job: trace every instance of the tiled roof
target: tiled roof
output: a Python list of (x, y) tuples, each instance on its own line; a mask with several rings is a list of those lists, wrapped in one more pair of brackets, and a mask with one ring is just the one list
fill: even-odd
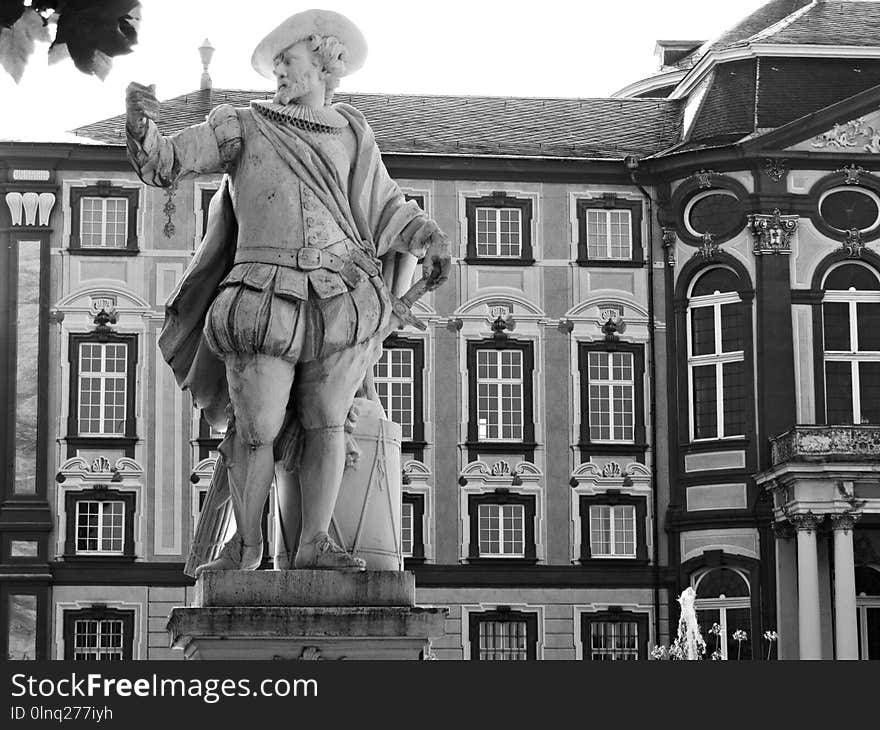
[(739, 44), (784, 19), (804, 6), (809, 5), (812, 0), (771, 0), (725, 32), (711, 43), (708, 50), (716, 51)]
[(769, 36), (762, 38), (762, 43), (858, 46), (880, 46), (880, 3), (872, 2), (830, 2), (826, 0), (815, 5), (793, 21)]
[[(678, 142), (681, 123), (680, 102), (663, 99), (580, 99), (402, 95), (339, 93), (333, 99), (351, 104), (364, 113), (374, 130), (380, 149), (386, 153), (457, 155), (576, 157), (599, 159), (620, 159), (630, 154), (647, 155)], [(191, 93), (162, 102), (159, 128), (166, 135), (204, 120), (211, 108), (224, 102), (243, 107), (255, 98), (266, 98), (272, 94), (252, 91), (216, 89)], [(124, 114), (72, 130), (76, 134), (110, 144), (125, 144)]]

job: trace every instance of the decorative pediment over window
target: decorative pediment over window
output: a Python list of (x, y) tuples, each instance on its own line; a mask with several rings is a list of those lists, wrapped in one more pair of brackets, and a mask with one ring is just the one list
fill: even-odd
[(880, 154), (880, 109), (853, 119), (836, 122), (828, 129), (787, 148), (794, 151), (827, 152), (847, 154), (860, 153), (869, 153)]

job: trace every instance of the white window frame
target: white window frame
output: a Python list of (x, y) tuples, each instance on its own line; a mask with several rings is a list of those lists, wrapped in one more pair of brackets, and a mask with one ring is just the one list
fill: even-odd
[[(721, 315), (722, 305), (742, 304), (742, 300), (736, 292), (727, 292), (721, 293), (717, 291), (713, 294), (694, 297), (689, 297), (686, 313), (687, 364), (689, 423), (689, 436), (691, 442), (700, 442), (743, 438), (746, 434), (725, 434), (724, 429), (724, 419), (723, 364), (738, 362), (745, 362), (745, 350), (722, 352), (722, 338)], [(716, 436), (695, 438), (694, 369), (699, 366), (714, 365), (716, 382)], [(703, 355), (693, 355), (692, 313), (694, 309), (713, 307), (715, 349), (714, 353)]]
[[(475, 385), (477, 391), (476, 398), (477, 439), (481, 442), (508, 442), (517, 443), (523, 440), (525, 432), (525, 391), (524, 372), (525, 360), (523, 351), (518, 349), (501, 350), (485, 348), (477, 349), (475, 358), (476, 362)], [(503, 436), (503, 399), (503, 385), (519, 386), (518, 412), (519, 416), (519, 434), (507, 437)], [(513, 353), (518, 359), (520, 378), (504, 378), (500, 377), (502, 365), (501, 361), (503, 353)], [(481, 386), (498, 386), (494, 399), (486, 395), (487, 399), (495, 401), (496, 411), (480, 411), (480, 404), (481, 398), (480, 393)], [(492, 376), (481, 378), (479, 374), (481, 353), (493, 353), (498, 355), (494, 364), (489, 364), (490, 368), (494, 367), (498, 377)], [(495, 437), (488, 436), (490, 425), (488, 415), (493, 412), (497, 415), (497, 427), (499, 435)], [(510, 413), (516, 413), (515, 409)]]
[[(103, 437), (121, 437), (125, 435), (128, 415), (129, 377), (129, 346), (127, 342), (101, 342), (86, 340), (78, 342), (77, 359), (78, 380), (76, 384), (77, 390), (77, 410), (76, 419), (78, 436), (94, 438)], [(83, 397), (83, 381), (86, 377), (100, 380), (100, 399), (99, 403), (100, 425), (100, 431), (83, 431), (83, 422), (90, 419), (82, 419)], [(122, 402), (121, 432), (107, 431), (107, 421), (105, 412), (107, 388), (106, 383), (108, 379), (121, 379), (124, 385)], [(85, 346), (92, 347), (99, 347), (101, 351), (102, 370), (83, 372), (83, 350)], [(125, 369), (122, 373), (106, 371), (107, 349), (110, 346), (123, 348), (123, 360), (125, 364)]]
[[(392, 347), (383, 349), (382, 355), (375, 365), (373, 378), (375, 387), (387, 417), (396, 423), (401, 427), (401, 440), (410, 442), (413, 438), (415, 423), (415, 350), (410, 347)], [(407, 353), (408, 359), (409, 376), (392, 376), (392, 354), (397, 352)], [(409, 386), (408, 400), (408, 410), (392, 408), (395, 397), (391, 392), (395, 385)], [(376, 371), (386, 357), (385, 367), (389, 375), (379, 376)], [(382, 386), (387, 387), (387, 392), (384, 398), (380, 391)], [(400, 413), (404, 413), (409, 417), (407, 423), (400, 417)], [(402, 399), (406, 396), (396, 396)]]
[[(477, 258), (517, 258), (522, 256), (523, 234), (523, 221), (522, 210), (517, 207), (504, 207), (480, 206), (475, 208), (474, 217), (474, 231), (475, 251)], [(514, 214), (517, 227), (516, 251), (509, 253), (501, 253), (502, 213), (508, 211)], [(495, 242), (480, 241), (480, 215), (482, 211), (491, 212), (494, 216), (494, 228)], [(494, 245), (494, 252), (490, 251)], [(491, 224), (492, 220), (486, 222)], [(485, 248), (481, 252), (481, 247)]]
[[(603, 505), (590, 505), (589, 511), (590, 541), (590, 558), (633, 559), (637, 558), (638, 548), (637, 511), (635, 505)], [(610, 528), (609, 540), (610, 552), (606, 553), (599, 553), (594, 550), (594, 511), (598, 514), (599, 510), (609, 510)], [(628, 512), (627, 519), (631, 516), (632, 540), (632, 553), (627, 553), (618, 548), (618, 542), (616, 532), (616, 519), (619, 510)]]
[[(118, 660), (123, 660), (125, 651), (125, 629), (124, 622), (120, 619), (110, 618), (106, 619), (90, 618), (74, 619), (74, 627), (72, 639), (74, 644), (73, 651), (73, 661), (99, 661), (109, 654), (118, 654)], [(96, 641), (96, 647), (79, 647), (78, 642), (78, 637), (88, 635), (78, 631), (79, 625), (86, 622), (93, 622), (97, 624)], [(105, 630), (103, 624), (118, 624), (120, 643), (118, 647), (105, 648), (101, 646), (101, 636), (106, 635), (117, 635), (116, 632)], [(84, 654), (92, 654), (97, 656), (86, 658), (77, 658), (77, 653)]]
[[(587, 257), (591, 260), (619, 260), (624, 261), (632, 259), (633, 237), (632, 210), (625, 208), (585, 208), (585, 219), (587, 246)], [(626, 243), (627, 247), (623, 255), (616, 255), (612, 253), (613, 248), (612, 225), (612, 214), (623, 214), (628, 234)], [(591, 240), (590, 227), (590, 217), (593, 213), (604, 218), (605, 238), (603, 243), (604, 252), (594, 255), (592, 249), (598, 241)]]
[[(412, 557), (415, 536), (414, 529), (415, 525), (414, 518), (414, 506), (412, 502), (401, 501), (401, 553), (403, 557)], [(409, 549), (406, 548), (406, 534), (409, 533)]]
[[(76, 501), (76, 510), (74, 528), (76, 532), (75, 537), (75, 555), (122, 555), (125, 549), (126, 509), (125, 502), (120, 500), (103, 500), (81, 499)], [(81, 508), (87, 504), (98, 504), (98, 550), (80, 549), (80, 520), (83, 515)], [(121, 533), (119, 549), (103, 548), (105, 540), (103, 535), (108, 509), (112, 505), (119, 505), (121, 509)]]
[(635, 647), (631, 648), (618, 647), (618, 643), (622, 634), (612, 631), (609, 635), (614, 646), (603, 650), (599, 653), (611, 656), (611, 660), (639, 660), (639, 624), (635, 619), (623, 619), (617, 620), (606, 619), (589, 622), (590, 634), (587, 638), (587, 644), (586, 648), (590, 653), (591, 660), (603, 660), (596, 657), (592, 641), (594, 629), (598, 626), (607, 625), (613, 627), (619, 627), (623, 624), (631, 624), (634, 628)]
[(880, 659), (878, 656), (870, 657), (868, 651), (868, 610), (875, 610), (880, 612), (880, 596), (868, 596), (864, 594), (858, 594), (856, 600), (859, 655), (860, 660)]
[[(828, 411), (827, 362), (850, 362), (850, 374), (852, 390), (852, 424), (861, 424), (861, 406), (859, 368), (860, 362), (880, 362), (880, 351), (859, 351), (858, 340), (858, 303), (880, 303), (880, 290), (856, 290), (851, 288), (847, 291), (835, 290), (827, 290), (822, 300), (823, 310), (823, 365), (826, 369), (825, 386), (825, 399), (826, 415)], [(849, 307), (849, 333), (850, 349), (846, 351), (832, 351), (825, 349), (824, 326), (824, 307), (825, 303), (847, 303)], [(834, 266), (826, 275), (825, 281), (832, 272), (840, 266)], [(876, 273), (868, 267), (863, 267), (867, 270), (877, 277)], [(854, 263), (845, 261), (841, 266)]]
[[(589, 415), (589, 435), (591, 443), (604, 443), (631, 444), (635, 443), (636, 419), (635, 406), (635, 358), (632, 352), (605, 351), (589, 350), (587, 354), (587, 396)], [(618, 380), (613, 378), (593, 380), (591, 374), (593, 355), (600, 359), (606, 358), (609, 364), (598, 366), (613, 376), (613, 367), (612, 363), (614, 355), (623, 355), (628, 358), (631, 376), (630, 380)], [(608, 389), (608, 397), (610, 421), (609, 427), (611, 438), (594, 437), (593, 430), (601, 427), (598, 422), (599, 411), (594, 409), (592, 390), (593, 386)], [(611, 394), (614, 387), (620, 387), (629, 388), (631, 406), (629, 413), (631, 420), (629, 428), (632, 433), (631, 437), (618, 439), (612, 437), (616, 428), (628, 428), (621, 422), (626, 412), (614, 410), (614, 399)]]
[[(128, 233), (129, 199), (124, 197), (108, 197), (84, 196), (79, 200), (80, 208), (80, 247), (92, 249), (126, 249)], [(122, 239), (120, 244), (114, 243), (108, 244), (108, 201), (121, 201), (123, 205)], [(86, 243), (87, 237), (93, 237), (95, 233), (86, 233), (84, 229), (86, 221), (84, 208), (86, 201), (96, 201), (100, 203), (100, 243)]]
[[(730, 568), (744, 580), (750, 594), (743, 597), (733, 597), (729, 598), (723, 595), (717, 598), (697, 598), (694, 605), (695, 611), (710, 610), (717, 610), (719, 614), (719, 624), (721, 628), (720, 639), (718, 643), (723, 661), (728, 659), (730, 649), (729, 642), (735, 642), (731, 634), (740, 628), (747, 631), (751, 639), (751, 626), (745, 627), (733, 627), (733, 632), (729, 631), (729, 624), (727, 616), (727, 610), (734, 610), (749, 609), (751, 618), (751, 585), (748, 575), (736, 568)], [(697, 591), (701, 580), (718, 568), (714, 568), (703, 571), (694, 577), (692, 587)], [(707, 655), (713, 651), (714, 640), (706, 633), (703, 638), (706, 643)], [(754, 655), (756, 643), (752, 640), (752, 651)]]
[[(528, 654), (528, 622), (524, 619), (513, 618), (509, 620), (488, 620), (478, 621), (477, 638), (477, 645), (476, 650), (482, 661), (502, 661), (503, 659), (493, 659), (482, 656), (483, 650), (480, 644), (481, 633), (484, 626), (495, 625), (523, 625), (524, 629), (522, 636), (523, 642), (522, 646), (510, 647), (494, 647), (485, 651), (500, 654), (510, 654), (515, 653), (522, 656), (517, 656), (515, 660), (527, 660)], [(511, 637), (507, 634), (504, 638), (510, 641)], [(506, 656), (505, 660), (511, 660), (511, 656)]]
[[(519, 504), (479, 504), (477, 518), (478, 542), (478, 553), (480, 558), (488, 557), (495, 558), (524, 558), (526, 549), (525, 505)], [(486, 518), (490, 519), (494, 516), (499, 528), (494, 536), (499, 547), (497, 552), (492, 552), (483, 549), (483, 527), (484, 509)], [(505, 511), (516, 512), (514, 519), (518, 518), (521, 549), (516, 550), (515, 530), (512, 539), (506, 540), (504, 527)], [(509, 542), (511, 549), (506, 549)], [(490, 512), (496, 512), (493, 516)]]

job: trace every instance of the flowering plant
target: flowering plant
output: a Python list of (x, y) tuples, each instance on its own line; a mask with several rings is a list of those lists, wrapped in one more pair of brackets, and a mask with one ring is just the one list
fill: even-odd
[(764, 639), (768, 642), (767, 659), (769, 661), (771, 657), (772, 652), (773, 644), (778, 641), (778, 633), (774, 630), (766, 630), (763, 635)]

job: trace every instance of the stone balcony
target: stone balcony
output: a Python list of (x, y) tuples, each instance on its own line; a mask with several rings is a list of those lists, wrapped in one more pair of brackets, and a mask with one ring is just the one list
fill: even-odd
[(869, 426), (857, 425), (847, 426), (799, 425), (776, 437), (771, 439), (771, 460), (773, 467), (792, 462), (847, 462), (880, 461), (880, 426)]

